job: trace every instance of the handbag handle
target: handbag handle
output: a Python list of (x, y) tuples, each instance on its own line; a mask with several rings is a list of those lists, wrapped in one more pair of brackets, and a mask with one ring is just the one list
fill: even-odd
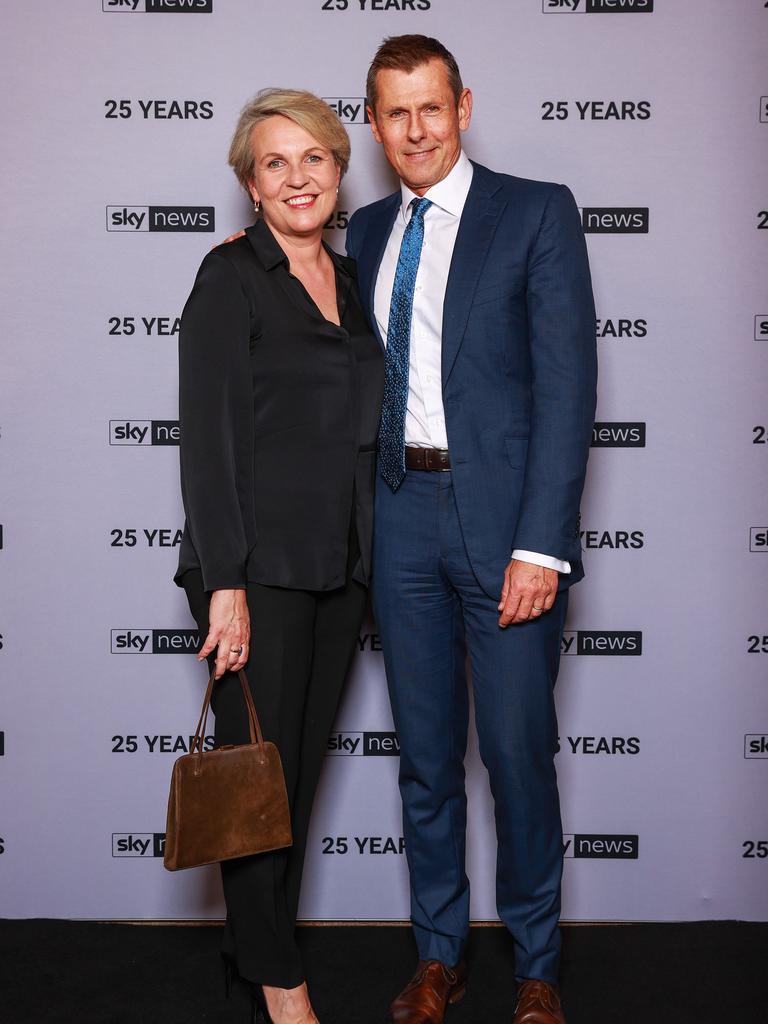
[[(267, 763), (267, 758), (262, 731), (260, 725), (245, 672), (242, 668), (238, 673), (247, 711), (250, 739), (250, 743), (259, 746), (259, 763)], [(191, 745), (190, 752), (202, 755), (207, 722), (207, 718), (215, 680), (215, 668), (210, 675), (197, 728)]]

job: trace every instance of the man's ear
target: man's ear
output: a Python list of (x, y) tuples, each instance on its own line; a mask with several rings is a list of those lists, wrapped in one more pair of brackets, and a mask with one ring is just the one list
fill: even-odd
[(374, 111), (370, 105), (366, 105), (366, 111), (369, 121), (372, 134), (377, 143), (381, 143), (382, 141), (377, 124)]
[(466, 131), (469, 126), (471, 119), (473, 107), (473, 99), (471, 91), (466, 87), (460, 95), (458, 103), (458, 113), (459, 127), (460, 131)]

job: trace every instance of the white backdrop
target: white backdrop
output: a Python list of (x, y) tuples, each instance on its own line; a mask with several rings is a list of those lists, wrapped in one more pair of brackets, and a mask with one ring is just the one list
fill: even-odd
[[(242, 103), (263, 86), (305, 87), (329, 99), (350, 123), (354, 154), (329, 241), (341, 250), (348, 213), (394, 187), (361, 113), (367, 63), (384, 35), (415, 31), (436, 35), (455, 53), (476, 101), (467, 152), (497, 170), (568, 183), (584, 211), (599, 315), (600, 400), (582, 519), (587, 579), (573, 590), (558, 692), (561, 744), (558, 760), (568, 853), (564, 881), (565, 920), (764, 918), (768, 909), (768, 705), (767, 553), (768, 346), (766, 138), (768, 134), (768, 12), (762, 0), (304, 0), (41, 0), (2, 6), (3, 216), (4, 382), (0, 430), (3, 595), (0, 610), (0, 913), (10, 917), (218, 918), (223, 912), (217, 869), (168, 874), (160, 859), (170, 767), (194, 728), (205, 672), (186, 651), (193, 635), (184, 597), (172, 584), (181, 518), (177, 465), (176, 322), (204, 252), (253, 216), (225, 162), (228, 141)], [(309, 849), (302, 912), (307, 919), (404, 919), (409, 914), (396, 782), (397, 758), (375, 625), (367, 623), (326, 764)], [(471, 913), (492, 920), (495, 847), (487, 780), (473, 744), (469, 753)]]

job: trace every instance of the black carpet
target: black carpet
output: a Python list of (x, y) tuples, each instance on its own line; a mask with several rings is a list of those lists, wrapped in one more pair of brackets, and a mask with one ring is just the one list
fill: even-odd
[[(249, 1017), (246, 995), (237, 989), (226, 1003), (218, 953), (220, 927), (141, 926), (35, 920), (0, 922), (0, 1022), (7, 1024), (247, 1024)], [(768, 925), (721, 922), (659, 925), (573, 926), (564, 928), (562, 991), (568, 1024), (763, 1024), (768, 1021)], [(313, 1002), (321, 1024), (383, 1024), (387, 1004), (413, 971), (416, 956), (408, 928), (387, 927), (307, 927), (299, 929)], [(468, 992), (464, 1000), (448, 1012), (446, 1024), (510, 1024), (514, 987), (510, 940), (501, 928), (475, 928), (470, 939)]]

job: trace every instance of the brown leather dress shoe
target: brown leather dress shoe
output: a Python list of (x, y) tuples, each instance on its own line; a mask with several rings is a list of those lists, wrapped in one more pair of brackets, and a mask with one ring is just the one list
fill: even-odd
[(557, 988), (551, 984), (538, 980), (525, 980), (519, 985), (515, 1012), (513, 1019), (513, 1024), (566, 1024)]
[(458, 1002), (464, 995), (466, 987), (466, 966), (463, 960), (454, 969), (436, 960), (425, 960), (418, 963), (416, 972), (408, 984), (392, 1003), (389, 1010), (388, 1024), (442, 1024), (447, 1005)]

